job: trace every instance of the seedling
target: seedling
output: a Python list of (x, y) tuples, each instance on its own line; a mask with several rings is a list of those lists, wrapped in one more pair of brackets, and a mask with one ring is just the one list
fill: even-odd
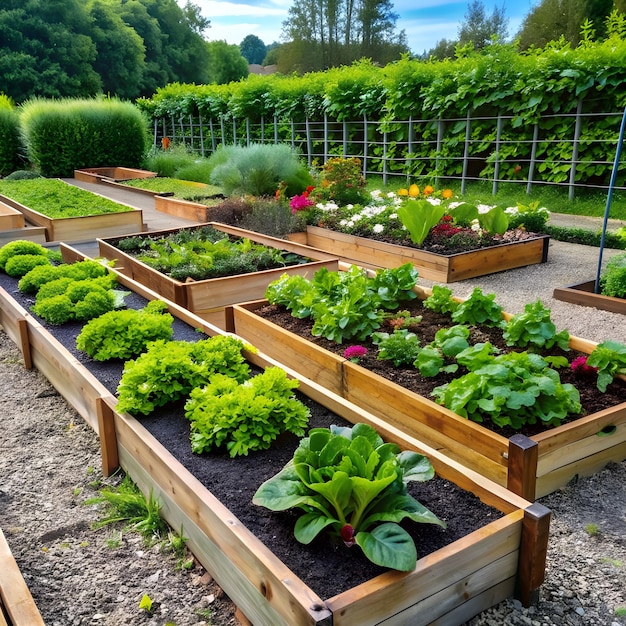
[(589, 536), (595, 536), (599, 533), (599, 529), (596, 523), (588, 523), (585, 527), (585, 531), (587, 532)]
[(149, 613), (151, 613), (152, 607), (153, 602), (149, 595), (145, 594), (144, 594), (139, 604), (139, 608), (145, 610)]

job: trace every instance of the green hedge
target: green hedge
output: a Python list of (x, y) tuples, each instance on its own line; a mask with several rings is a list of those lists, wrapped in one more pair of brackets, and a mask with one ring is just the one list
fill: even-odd
[(5, 176), (17, 169), (21, 165), (20, 154), (22, 148), (20, 138), (20, 126), (19, 115), (9, 99), (0, 93), (0, 176)]
[(29, 160), (45, 177), (72, 177), (75, 169), (90, 167), (141, 167), (149, 142), (145, 117), (133, 104), (111, 99), (91, 100), (69, 100), (55, 101), (36, 99), (23, 104), (20, 118)]

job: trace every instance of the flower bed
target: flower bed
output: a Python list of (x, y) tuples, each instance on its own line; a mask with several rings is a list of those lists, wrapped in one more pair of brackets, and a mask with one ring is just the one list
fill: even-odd
[[(138, 260), (132, 256), (120, 250), (119, 245), (123, 238), (98, 239), (99, 251), (102, 256), (115, 261), (118, 268), (136, 281), (147, 286), (164, 297), (186, 308), (194, 313), (219, 325), (223, 324), (223, 308), (228, 305), (262, 297), (268, 284), (283, 273), (312, 274), (319, 268), (324, 267), (333, 270), (338, 270), (338, 261), (336, 257), (303, 245), (278, 239), (257, 233), (222, 224), (211, 223), (207, 225), (235, 238), (245, 238), (255, 243), (310, 259), (306, 263), (226, 277), (187, 281), (174, 279)], [(192, 227), (150, 233), (140, 236), (155, 239), (182, 232), (190, 232), (200, 227)]]
[[(329, 392), (310, 380), (292, 373), (299, 380), (301, 393), (348, 423), (365, 422), (372, 424), (386, 440), (427, 455), (440, 478), (481, 500), (501, 513), (468, 535), (418, 559), (415, 570), (405, 573), (387, 571), (338, 593), (320, 596), (244, 524), (221, 499), (216, 497), (170, 449), (181, 436), (188, 447), (188, 433), (180, 432), (180, 424), (164, 415), (164, 421), (178, 432), (168, 431), (161, 443), (139, 420), (115, 410), (116, 400), (98, 379), (103, 376), (111, 387), (116, 377), (97, 366), (92, 374), (80, 376), (86, 381), (98, 381), (88, 395), (94, 407), (86, 409), (89, 416), (97, 412), (97, 422), (89, 422), (101, 438), (105, 471), (113, 471), (118, 462), (146, 493), (151, 490), (161, 503), (163, 515), (174, 528), (182, 528), (192, 551), (252, 623), (291, 624), (376, 624), (395, 620), (403, 623), (428, 624), (440, 618), (448, 623), (461, 623), (515, 592), (525, 605), (535, 599), (544, 574), (549, 512), (545, 507), (528, 502), (450, 460), (437, 451), (408, 436)], [(87, 368), (87, 362), (78, 362), (67, 347), (61, 345), (62, 328), (45, 328), (10, 295), (11, 287), (0, 292), (0, 321), (11, 337), (16, 337), (37, 367), (41, 359), (58, 364), (45, 375), (72, 402), (85, 391), (65, 382)], [(169, 311), (188, 324), (191, 334), (197, 327), (214, 336), (220, 331), (170, 302)], [(154, 300), (158, 296), (120, 273), (117, 280), (132, 292)], [(263, 354), (246, 353), (250, 363), (261, 368), (277, 364)], [(303, 569), (324, 576), (326, 553), (322, 552), (319, 566), (308, 562)], [(229, 471), (240, 481), (237, 460), (228, 460)], [(211, 456), (192, 456), (190, 463), (210, 463)], [(30, 345), (33, 336), (39, 338), (37, 347)], [(245, 474), (255, 479), (259, 470)], [(236, 493), (229, 493), (234, 506)], [(120, 372), (119, 363), (113, 369)]]
[[(22, 181), (9, 181), (0, 186), (0, 192), (7, 195), (0, 195), (0, 201), (22, 213), (30, 224), (45, 228), (47, 241), (61, 241), (72, 242), (91, 239), (101, 236), (111, 236), (139, 232), (143, 229), (143, 219), (141, 210), (125, 206), (84, 190), (73, 187), (58, 179), (34, 179)], [(23, 200), (29, 197), (33, 200)]]
[[(313, 378), (336, 393), (384, 419), (405, 432), (417, 437), (484, 475), (531, 500), (554, 491), (578, 474), (592, 474), (611, 460), (620, 461), (626, 458), (626, 402), (616, 399), (613, 406), (600, 409), (556, 427), (526, 435), (495, 432), (483, 425), (464, 418), (427, 397), (398, 384), (396, 372), (383, 377), (341, 355), (339, 350), (329, 350), (328, 342), (310, 336), (310, 325), (303, 325), (281, 311), (276, 324), (272, 320), (272, 313), (263, 313), (267, 300), (232, 307), (230, 329), (269, 355), (278, 358), (288, 366)], [(569, 344), (572, 349), (589, 354), (597, 345), (576, 337), (570, 337)], [(413, 289), (422, 300), (432, 292), (417, 286)], [(302, 326), (308, 330), (298, 330)]]

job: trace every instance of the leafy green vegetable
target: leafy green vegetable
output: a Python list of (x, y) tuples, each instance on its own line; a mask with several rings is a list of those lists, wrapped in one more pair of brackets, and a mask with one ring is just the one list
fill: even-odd
[(392, 361), (395, 367), (412, 364), (414, 362), (421, 350), (419, 338), (407, 329), (396, 329), (392, 334), (381, 332), (376, 332), (372, 334), (372, 340), (378, 347), (377, 359), (381, 360), (388, 360)]
[(503, 234), (507, 231), (509, 224), (509, 219), (504, 211), (501, 207), (495, 206), (485, 213), (479, 214), (479, 222), (481, 227), (491, 235), (496, 234)]
[(148, 415), (156, 408), (187, 397), (192, 389), (205, 385), (213, 374), (221, 373), (243, 383), (249, 376), (249, 367), (242, 354), (243, 348), (248, 348), (243, 341), (232, 336), (217, 336), (194, 343), (183, 341), (154, 341), (136, 360), (126, 361), (118, 389), (118, 398), (117, 411)]
[(417, 245), (421, 245), (429, 234), (431, 229), (437, 224), (446, 212), (445, 206), (433, 204), (427, 200), (417, 200), (411, 199), (406, 201), (398, 207), (396, 212), (398, 217), (409, 233), (412, 241)]
[(298, 507), (304, 511), (296, 523), (294, 533), (299, 542), (308, 544), (326, 527), (342, 538), (346, 546), (359, 545), (368, 559), (378, 565), (403, 571), (410, 571), (415, 567), (417, 556), (415, 546), (410, 535), (397, 524), (405, 518), (418, 522), (446, 525), (430, 511), (408, 494), (406, 485), (410, 480), (425, 481), (434, 477), (434, 470), (426, 457), (410, 451), (401, 452), (395, 444), (385, 443), (370, 425), (358, 424), (351, 428), (312, 429), (307, 437), (302, 439), (293, 457), (280, 472), (259, 486), (252, 502), (276, 512)]
[(173, 332), (172, 326), (173, 318), (167, 311), (167, 306), (163, 301), (153, 300), (143, 310), (127, 310), (111, 311), (89, 321), (83, 328), (77, 338), (76, 343), (77, 349), (85, 352), (97, 361), (104, 361), (114, 359), (126, 360), (137, 356), (146, 349), (148, 343), (159, 339), (168, 340), (172, 338)]
[(185, 415), (191, 422), (191, 444), (194, 452), (202, 453), (225, 445), (231, 457), (246, 455), (251, 451), (267, 449), (282, 432), (290, 432), (302, 438), (310, 415), (309, 409), (293, 396), (293, 390), (298, 387), (299, 381), (287, 378), (285, 371), (277, 367), (268, 367), (260, 374), (240, 383), (231, 377), (221, 374), (213, 374), (206, 386), (192, 390), (185, 406)]
[(24, 293), (37, 293), (40, 288), (46, 283), (61, 278), (68, 278), (74, 281), (77, 281), (89, 278), (95, 278), (112, 275), (106, 266), (94, 260), (89, 259), (70, 264), (50, 265), (38, 266), (34, 268), (21, 278), (18, 284), (18, 289)]
[(604, 270), (600, 278), (600, 289), (602, 294), (607, 296), (621, 298), (626, 298), (626, 252), (613, 257), (608, 261)]
[(525, 304), (523, 313), (513, 316), (505, 325), (503, 332), (503, 337), (506, 341), (507, 345), (523, 347), (528, 346), (540, 348), (550, 348), (555, 345), (564, 350), (569, 350), (569, 342), (570, 336), (567, 330), (556, 333), (556, 327), (550, 318), (550, 310), (544, 307), (539, 299), (534, 303)]
[(478, 369), (436, 388), (432, 392), (438, 402), (459, 415), (477, 422), (489, 419), (499, 427), (508, 426), (518, 430), (525, 424), (536, 424), (538, 418), (545, 425), (557, 426), (570, 414), (577, 414), (581, 412), (579, 392), (570, 384), (561, 384), (559, 374), (539, 355), (526, 352), (514, 352), (497, 356), (484, 360), (485, 354)]
[(38, 243), (27, 240), (17, 240), (6, 243), (0, 248), (0, 270), (6, 271), (6, 264), (12, 257), (24, 255), (35, 255), (48, 259), (48, 249)]
[(618, 342), (608, 340), (597, 345), (586, 360), (587, 365), (598, 369), (597, 387), (604, 393), (608, 386), (613, 380), (616, 375), (626, 375), (626, 346)]
[(452, 320), (461, 324), (467, 324), (473, 326), (483, 324), (487, 326), (504, 327), (504, 321), (502, 317), (502, 307), (495, 302), (495, 294), (490, 294), (484, 295), (478, 286), (473, 291), (470, 297), (460, 303), (452, 313)]
[(440, 285), (433, 285), (431, 295), (423, 301), (423, 306), (434, 311), (444, 314), (453, 312), (459, 307), (459, 302), (453, 299), (452, 292), (450, 288)]
[(49, 259), (45, 256), (34, 254), (25, 254), (21, 255), (15, 255), (8, 259), (5, 265), (5, 272), (10, 276), (17, 278), (21, 278), (36, 266), (43, 266), (50, 265)]

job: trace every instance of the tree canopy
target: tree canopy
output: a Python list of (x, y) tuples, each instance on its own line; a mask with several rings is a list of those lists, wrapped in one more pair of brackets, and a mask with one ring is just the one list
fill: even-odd
[(239, 46), (241, 54), (247, 61), (250, 64), (262, 64), (265, 58), (267, 51), (267, 47), (263, 41), (256, 35), (250, 34), (243, 39)]
[(171, 82), (204, 83), (217, 73), (210, 68), (211, 56), (203, 34), (211, 23), (201, 15), (199, 7), (188, 1), (182, 9), (174, 0), (5, 0), (0, 4), (0, 74), (3, 78), (1, 90), (19, 104), (32, 97), (88, 97), (102, 92), (128, 99), (151, 95), (159, 88)]

